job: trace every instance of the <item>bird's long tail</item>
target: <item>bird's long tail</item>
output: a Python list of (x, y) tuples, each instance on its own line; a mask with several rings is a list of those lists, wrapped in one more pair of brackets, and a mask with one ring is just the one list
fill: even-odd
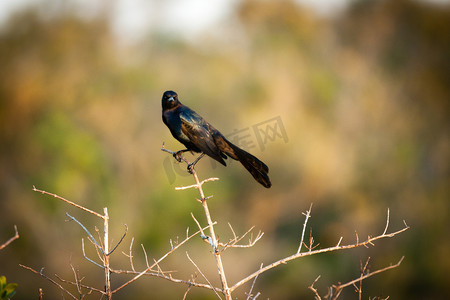
[(257, 181), (262, 185), (267, 188), (271, 188), (271, 182), (268, 175), (269, 170), (267, 165), (251, 154), (240, 148), (228, 141), (227, 141), (229, 146), (233, 151), (233, 153), (226, 153), (231, 157), (240, 161), (243, 166), (248, 170), (255, 179)]

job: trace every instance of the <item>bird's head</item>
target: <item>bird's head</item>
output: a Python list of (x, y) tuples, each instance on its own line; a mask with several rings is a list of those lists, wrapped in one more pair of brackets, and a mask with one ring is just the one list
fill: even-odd
[(165, 91), (162, 97), (162, 105), (163, 109), (169, 109), (174, 107), (178, 105), (179, 104), (178, 97), (177, 93), (173, 91)]

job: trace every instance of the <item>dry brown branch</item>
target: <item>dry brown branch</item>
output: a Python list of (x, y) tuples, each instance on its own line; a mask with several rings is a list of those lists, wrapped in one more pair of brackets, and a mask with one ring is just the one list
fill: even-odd
[[(66, 214), (69, 218), (77, 223), (88, 235), (89, 239), (96, 247), (98, 249), (103, 252), (101, 253), (104, 254), (103, 250), (103, 246), (98, 243), (97, 241), (89, 231), (82, 223), (72, 216), (70, 214), (66, 213)], [(99, 240), (101, 244), (101, 239), (99, 239)]]
[[(199, 285), (195, 283), (189, 281), (178, 279), (172, 278), (172, 276), (168, 276), (163, 274), (159, 274), (157, 271), (151, 270), (167, 257), (192, 238), (200, 233), (200, 230), (188, 236), (182, 241), (172, 248), (160, 258), (151, 265), (148, 264), (148, 261), (146, 257), (147, 267), (147, 268), (140, 272), (120, 270), (111, 269), (111, 272), (119, 274), (121, 273), (130, 274), (134, 274), (135, 276), (114, 290), (113, 293), (115, 293), (144, 275), (157, 276), (174, 282), (187, 284), (190, 285), (203, 287), (214, 290), (216, 288), (204, 285)], [(203, 227), (202, 230), (203, 230), (209, 227)], [(130, 251), (130, 255), (132, 255), (131, 250)], [(145, 257), (146, 253), (144, 249)], [(153, 271), (153, 273), (148, 271)]]
[(189, 186), (175, 187), (175, 190), (183, 190), (193, 188), (197, 188), (197, 189), (203, 185), (204, 183), (212, 181), (216, 181), (220, 179), (219, 178), (213, 177), (211, 178), (209, 178), (202, 181), (198, 184), (191, 185)]
[(321, 298), (316, 288), (314, 288), (314, 284), (320, 279), (321, 275), (320, 274), (308, 288), (314, 293), (315, 297), (316, 300), (321, 300)]
[(56, 286), (62, 291), (66, 293), (68, 295), (73, 299), (79, 299), (76, 297), (61, 285), (54, 280), (43, 273), (43, 269), (39, 272), (35, 270), (30, 267), (20, 264), (18, 265), (21, 266), (21, 267), (31, 271), (34, 273), (39, 275), (46, 279), (52, 283)]
[(228, 285), (220, 252), (218, 252), (218, 244), (212, 220), (210, 214), (206, 199), (203, 191), (202, 186), (199, 181), (197, 174), (194, 168), (192, 168), (192, 174), (198, 187), (199, 192), (202, 203), (209, 228), (210, 236), (212, 240), (212, 248), (216, 261), (218, 271), (222, 286), (222, 290), (227, 300), (231, 298), (231, 294), (229, 290)]
[[(371, 272), (365, 273), (367, 269), (368, 260), (362, 269), (360, 277), (346, 283), (342, 284), (332, 285), (329, 289), (328, 294), (324, 298), (333, 300), (337, 299), (340, 295), (343, 289), (349, 286), (354, 286), (358, 294), (360, 300), (362, 296), (362, 286), (361, 288), (362, 281), (372, 276), (388, 270), (393, 269), (399, 267), (403, 260), (404, 256), (395, 264), (393, 266), (392, 264), (384, 268)], [(315, 298), (319, 300), (321, 299), (316, 288), (314, 288), (314, 284), (320, 279), (320, 274), (313, 283), (308, 288), (315, 294)], [(355, 284), (359, 282), (360, 286), (358, 288)], [(386, 234), (386, 230), (385, 232), (382, 234)]]
[(78, 278), (78, 273), (75, 269), (71, 263), (70, 266), (74, 275), (75, 280), (75, 284), (77, 288), (78, 293), (81, 299), (82, 298), (84, 297), (80, 286), (81, 282), (81, 279)]
[[(258, 233), (254, 241), (252, 235), (247, 245), (238, 245), (239, 241), (253, 230), (253, 227), (239, 238), (230, 224), (229, 224), (233, 237), (226, 243), (221, 243), (217, 240), (207, 203), (207, 199), (203, 192), (202, 186), (205, 182), (217, 180), (216, 178), (211, 178), (201, 181), (199, 181), (196, 171), (192, 167), (191, 172), (196, 184), (182, 187), (177, 187), (176, 190), (182, 190), (190, 188), (195, 188), (199, 190), (200, 196), (199, 201), (202, 203), (209, 228), (210, 236), (205, 235), (202, 231), (202, 238), (210, 244), (212, 248), (222, 286), (221, 292), (227, 299), (231, 299), (231, 293), (236, 289), (251, 280), (256, 278), (261, 274), (280, 265), (301, 257), (314, 255), (322, 253), (331, 252), (355, 248), (363, 246), (367, 247), (374, 245), (374, 241), (384, 238), (392, 237), (403, 232), (410, 227), (404, 221), (405, 227), (395, 232), (388, 233), (390, 215), (388, 210), (386, 224), (383, 233), (374, 237), (368, 236), (365, 241), (360, 242), (358, 234), (356, 232), (356, 243), (345, 245), (341, 245), (343, 237), (340, 237), (336, 245), (328, 248), (318, 249), (319, 244), (315, 242), (312, 233), (312, 229), (310, 229), (309, 246), (304, 242), (305, 234), (308, 221), (311, 216), (312, 204), (304, 214), (305, 218), (302, 230), (299, 245), (296, 253), (286, 257), (266, 266), (261, 268), (233, 285), (229, 288), (227, 281), (222, 261), (220, 256), (221, 252), (228, 248), (237, 247), (251, 247), (262, 237), (262, 233)], [(161, 150), (169, 153), (175, 156), (176, 152), (166, 149), (163, 142)], [(178, 155), (177, 158), (189, 165), (189, 161), (181, 155)], [(315, 292), (316, 300), (321, 298), (311, 284), (311, 289)], [(191, 214), (198, 227), (201, 227), (196, 218)], [(307, 248), (307, 252), (302, 252), (303, 245)], [(248, 296), (251, 297), (253, 284)], [(315, 282), (319, 279), (319, 275)], [(361, 280), (367, 277), (362, 277)], [(258, 294), (253, 299), (260, 295)]]
[[(212, 288), (213, 285), (211, 283), (203, 273), (197, 265), (190, 257), (187, 251), (186, 254), (186, 255), (190, 262), (193, 264), (200, 274)], [(214, 288), (213, 290), (219, 299), (223, 299), (222, 298)]]
[[(45, 194), (52, 196), (69, 204), (80, 209), (96, 216), (103, 220), (103, 233), (102, 235), (96, 226), (95, 229), (98, 238), (96, 239), (86, 227), (79, 221), (68, 213), (66, 213), (70, 220), (74, 221), (88, 234), (88, 239), (93, 245), (102, 264), (100, 264), (87, 257), (85, 250), (84, 239), (82, 239), (82, 252), (85, 259), (104, 270), (104, 276), (105, 280), (104, 291), (101, 292), (107, 299), (111, 299), (113, 292), (111, 288), (111, 280), (110, 276), (111, 272), (110, 267), (110, 256), (117, 248), (121, 244), (127, 233), (128, 228), (125, 224), (125, 232), (114, 247), (110, 248), (109, 231), (109, 217), (107, 207), (103, 208), (103, 215), (100, 214), (85, 207), (70, 201), (57, 195), (42, 190), (36, 189), (33, 185), (33, 190)], [(81, 287), (86, 288), (90, 291), (101, 291), (93, 287), (86, 286), (82, 286), (75, 273), (75, 282), (68, 281), (59, 278), (62, 282), (75, 284), (81, 299), (85, 296), (81, 292)]]
[(303, 244), (304, 236), (306, 228), (307, 223), (309, 218), (310, 218), (311, 214), (312, 206), (312, 202), (309, 209), (309, 210), (306, 211), (306, 213), (302, 213), (304, 216), (305, 214), (305, 222), (304, 222), (301, 236), (300, 243), (298, 248), (297, 253), (299, 253), (301, 252), (301, 248)]
[[(195, 185), (188, 186), (179, 188), (177, 189), (197, 188), (199, 192), (200, 196), (200, 200), (202, 204), (209, 228), (210, 236), (211, 241), (210, 242), (215, 259), (218, 272), (222, 287), (222, 293), (227, 300), (231, 299), (231, 291), (230, 291), (225, 273), (220, 251), (218, 249), (219, 244), (218, 243), (214, 228), (214, 222), (212, 221), (208, 206), (206, 200), (209, 199), (205, 197), (202, 186), (204, 183), (217, 180), (216, 178), (211, 178), (201, 181), (199, 179), (196, 172), (195, 167), (191, 167), (191, 172), (193, 176), (195, 181)], [(175, 154), (175, 152), (164, 148), (164, 142), (161, 149), (161, 150), (169, 153), (173, 155)], [(189, 161), (182, 155), (178, 157), (189, 165)]]
[(15, 240), (19, 238), (19, 235), (18, 230), (16, 225), (14, 225), (15, 235), (6, 241), (4, 244), (0, 245), (0, 250), (4, 249), (7, 246)]
[[(136, 271), (133, 260), (132, 247), (134, 239), (130, 242), (129, 253), (130, 265), (132, 271), (116, 270), (112, 269), (110, 265), (110, 256), (118, 247), (123, 241), (129, 229), (125, 224), (125, 231), (115, 246), (110, 249), (109, 232), (109, 218), (107, 208), (104, 208), (104, 215), (99, 214), (82, 206), (72, 202), (55, 194), (33, 188), (35, 191), (52, 196), (80, 209), (95, 215), (103, 220), (103, 233), (96, 227), (94, 227), (97, 234), (97, 239), (79, 220), (67, 213), (66, 214), (69, 219), (76, 222), (85, 232), (89, 241), (91, 242), (101, 263), (99, 263), (88, 257), (85, 250), (84, 237), (82, 240), (82, 250), (84, 258), (88, 261), (103, 269), (105, 278), (105, 290), (101, 290), (94, 287), (81, 284), (81, 280), (78, 275), (72, 267), (75, 277), (75, 281), (66, 280), (61, 278), (57, 275), (55, 275), (57, 279), (64, 283), (72, 285), (76, 288), (81, 300), (85, 295), (94, 291), (102, 294), (107, 299), (111, 299), (113, 294), (136, 280), (144, 275), (159, 277), (173, 282), (186, 284), (189, 287), (199, 287), (213, 290), (215, 293), (222, 292), (222, 290), (211, 285), (198, 283), (174, 278), (171, 273), (174, 271), (163, 271), (158, 264), (162, 261), (192, 238), (216, 223), (209, 224), (203, 228), (200, 226), (198, 231), (190, 235), (188, 227), (186, 231), (186, 238), (179, 243), (178, 238), (174, 241), (170, 240), (171, 249), (152, 264), (149, 264), (146, 251), (143, 245), (142, 246), (146, 264), (146, 270), (139, 272)], [(133, 274), (135, 276), (114, 290), (111, 287), (110, 273), (125, 274)], [(59, 287), (64, 292), (69, 294), (72, 298), (76, 299), (76, 297), (54, 280), (43, 273), (38, 272), (28, 267), (22, 266), (40, 275)], [(87, 289), (88, 292), (83, 294), (82, 289)], [(209, 181), (216, 180), (212, 179), (203, 181), (202, 184)]]
[[(404, 221), (405, 227), (397, 231), (391, 233), (387, 233), (387, 226), (382, 234), (374, 237), (369, 236), (365, 241), (352, 244), (349, 244), (344, 246), (340, 245), (341, 239), (339, 241), (336, 246), (332, 247), (325, 248), (317, 250), (311, 250), (315, 248), (312, 247), (313, 239), (311, 235), (310, 241), (311, 240), (308, 252), (302, 252), (286, 257), (275, 262), (257, 271), (238, 282), (231, 287), (230, 286), (230, 290), (233, 291), (237, 288), (242, 285), (256, 276), (273, 268), (279, 265), (284, 264), (290, 261), (301, 257), (314, 255), (322, 253), (331, 252), (355, 248), (363, 246), (368, 248), (368, 245), (374, 245), (374, 241), (385, 238), (390, 238), (405, 231), (409, 229), (409, 227)], [(386, 223), (388, 226), (389, 222), (389, 212), (388, 217)]]
[[(247, 295), (247, 300), (255, 299), (260, 295), (259, 291), (254, 297), (252, 294), (253, 289), (255, 284), (258, 277), (259, 276), (255, 276), (254, 280), (253, 281), (249, 291)], [(260, 269), (264, 266), (263, 265), (261, 262)]]
[(192, 285), (189, 285), (184, 295), (183, 296), (183, 300), (185, 300), (186, 299), (188, 294), (192, 287)]
[[(97, 292), (103, 295), (104, 295), (104, 291), (93, 287), (82, 284), (81, 283), (81, 279), (79, 283), (75, 282), (61, 278), (59, 275), (55, 274), (55, 277), (60, 281), (64, 283), (65, 283), (76, 286), (77, 284), (80, 288), (84, 288), (90, 291), (87, 291), (89, 292), (82, 295), (90, 294), (93, 292)], [(77, 288), (78, 290), (78, 287)]]
[(125, 229), (124, 234), (122, 235), (120, 239), (113, 248), (113, 249), (108, 252), (108, 255), (112, 254), (116, 249), (122, 242), (126, 235), (128, 231), (128, 226), (125, 224), (124, 223)]
[(130, 244), (129, 250), (129, 254), (128, 255), (123, 252), (122, 252), (125, 256), (129, 257), (130, 261), (130, 265), (132, 269), (132, 271), (135, 271), (135, 269), (133, 261), (132, 247), (134, 242), (134, 237), (132, 237)]
[(75, 203), (64, 198), (55, 194), (51, 193), (41, 190), (37, 189), (34, 185), (33, 187), (33, 191), (34, 191), (51, 196), (52, 196), (65, 202), (71, 205), (83, 210), (96, 216), (103, 219), (104, 217), (104, 216), (100, 214), (85, 207)]
[[(352, 281), (345, 283), (347, 284), (343, 284), (333, 285), (333, 287), (337, 290), (341, 290), (346, 287), (354, 284), (379, 273), (384, 272), (391, 269), (396, 268), (401, 264), (404, 258), (404, 256), (401, 257), (401, 258), (396, 264), (392, 265), (392, 264), (384, 268), (371, 272), (368, 273), (364, 275), (363, 276), (363, 272), (360, 277)], [(366, 268), (365, 267), (363, 271), (365, 271)]]
[(84, 243), (84, 239), (82, 237), (82, 252), (85, 259), (92, 263), (101, 268), (103, 268), (103, 266), (94, 261), (88, 257), (86, 256)]
[[(222, 243), (218, 243), (218, 246), (220, 246), (223, 248), (218, 252), (222, 252), (228, 248), (248, 248), (253, 246), (261, 239), (264, 234), (263, 232), (259, 231), (255, 239), (253, 239), (253, 235), (251, 232), (254, 228), (254, 226), (253, 226), (246, 232), (241, 236), (240, 237), (235, 234), (235, 232), (230, 223), (228, 223), (233, 235), (233, 238), (228, 241), (228, 242), (224, 244)], [(250, 233), (250, 237), (248, 243), (246, 244), (238, 244), (243, 238), (249, 234)]]

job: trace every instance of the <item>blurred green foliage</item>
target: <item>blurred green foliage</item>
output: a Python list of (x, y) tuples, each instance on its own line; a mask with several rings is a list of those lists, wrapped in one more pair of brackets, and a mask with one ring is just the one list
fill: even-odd
[(11, 283), (7, 284), (6, 277), (4, 276), (0, 276), (0, 299), (5, 300), (9, 299), (13, 297), (16, 291), (14, 290), (16, 289), (18, 285), (15, 283)]
[[(226, 24), (230, 30), (219, 37), (206, 34), (189, 42), (154, 29), (146, 38), (134, 45), (123, 45), (113, 36), (107, 14), (91, 18), (81, 17), (63, 7), (52, 13), (32, 8), (14, 15), (0, 30), (0, 223), (3, 229), (17, 223), (21, 229), (21, 239), (3, 251), (0, 257), (3, 274), (24, 288), (17, 291), (16, 299), (30, 299), (38, 295), (38, 287), (43, 287), (46, 297), (59, 297), (59, 291), (17, 266), (21, 263), (72, 279), (71, 262), (92, 285), (102, 286), (102, 273), (83, 259), (80, 248), (81, 229), (74, 224), (64, 222), (66, 210), (92, 228), (96, 221), (58, 201), (32, 192), (33, 185), (98, 211), (107, 205), (111, 219), (111, 236), (117, 241), (126, 222), (130, 230), (126, 245), (134, 235), (136, 245), (143, 243), (153, 258), (169, 250), (169, 239), (184, 236), (187, 227), (195, 228), (190, 212), (201, 218), (201, 209), (195, 200), (196, 191), (175, 191), (173, 186), (192, 185), (192, 178), (182, 175), (159, 149), (163, 141), (173, 151), (181, 147), (161, 122), (160, 97), (166, 89), (175, 89), (181, 100), (201, 114), (224, 133), (246, 128), (277, 116), (281, 117), (289, 139), (286, 144), (282, 139), (249, 150), (269, 165), (273, 187), (266, 192), (234, 161), (226, 169), (205, 159), (197, 166), (201, 177), (217, 176), (222, 180), (205, 185), (206, 194), (214, 194), (210, 207), (222, 241), (230, 237), (227, 221), (240, 233), (253, 225), (265, 232), (263, 240), (251, 250), (232, 250), (224, 255), (226, 269), (232, 282), (265, 264), (294, 253), (303, 220), (301, 213), (314, 203), (311, 224), (315, 238), (323, 247), (335, 244), (341, 235), (346, 243), (353, 242), (355, 229), (362, 236), (383, 231), (387, 207), (391, 212), (391, 227), (398, 230), (404, 218), (412, 229), (393, 240), (379, 242), (374, 248), (299, 260), (259, 277), (254, 290), (261, 290), (263, 298), (284, 299), (313, 298), (307, 288), (318, 275), (323, 275), (316, 286), (322, 291), (332, 283), (349, 281), (359, 276), (359, 264), (370, 256), (373, 270), (397, 261), (403, 255), (407, 256), (400, 268), (366, 281), (363, 289), (367, 296), (390, 296), (394, 299), (445, 299), (449, 297), (447, 275), (450, 268), (449, 212), (450, 138), (449, 132), (450, 66), (449, 6), (403, 0), (385, 1), (356, 1), (345, 10), (328, 18), (320, 17), (291, 1), (241, 1)], [(151, 278), (142, 280), (124, 291), (118, 298), (180, 298), (186, 287)], [(215, 274), (214, 264), (202, 241), (193, 241), (186, 249), (203, 270)], [(163, 268), (178, 269), (180, 277), (194, 272), (182, 252), (180, 257), (171, 258)], [(197, 299), (211, 297), (210, 293), (197, 290), (190, 293)], [(126, 266), (129, 259), (118, 254), (112, 262)], [(355, 297), (350, 288), (342, 298)], [(122, 282), (118, 276), (113, 278), (113, 285)], [(137, 261), (140, 255), (139, 247), (135, 247)]]

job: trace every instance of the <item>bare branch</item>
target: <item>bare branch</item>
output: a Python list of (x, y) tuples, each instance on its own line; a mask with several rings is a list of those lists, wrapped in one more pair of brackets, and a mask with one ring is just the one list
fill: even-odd
[(363, 280), (379, 273), (384, 272), (391, 269), (397, 268), (402, 262), (404, 258), (404, 256), (401, 257), (401, 258), (396, 264), (392, 265), (392, 264), (384, 268), (368, 273), (356, 279), (351, 281), (344, 284), (340, 284), (333, 286), (336, 290), (341, 290), (344, 288), (354, 284), (354, 283), (359, 282)]
[[(218, 250), (218, 242), (215, 233), (212, 219), (211, 218), (205, 195), (203, 191), (202, 186), (205, 182), (217, 180), (217, 178), (211, 178), (204, 180), (200, 182), (194, 167), (190, 168), (190, 170), (194, 178), (196, 184), (188, 187), (182, 188), (190, 188), (194, 187), (198, 189), (200, 195), (200, 199), (203, 207), (209, 228), (212, 248), (216, 262), (217, 268), (221, 282), (222, 286), (222, 292), (225, 296), (227, 300), (231, 300), (231, 291), (229, 290), (227, 281), (220, 252)], [(165, 149), (163, 142), (161, 150), (172, 154), (172, 156), (175, 152)], [(181, 155), (179, 155), (180, 159), (181, 159), (189, 165), (189, 162)]]
[[(203, 229), (200, 225), (198, 221), (195, 217), (191, 211), (191, 216), (197, 225), (201, 233), (202, 240), (203, 239), (207, 238), (206, 237), (205, 233), (204, 233)], [(206, 226), (205, 228), (207, 228)]]
[(368, 236), (367, 240), (359, 243), (351, 244), (343, 246), (339, 245), (332, 247), (316, 250), (311, 250), (307, 252), (296, 253), (296, 254), (286, 257), (275, 262), (257, 271), (238, 282), (230, 288), (231, 292), (243, 284), (250, 280), (256, 276), (277, 266), (281, 264), (287, 263), (287, 262), (301, 257), (313, 255), (317, 254), (322, 253), (355, 248), (363, 246), (374, 245), (373, 242), (380, 239), (393, 237), (409, 229), (405, 222), (405, 227), (397, 231), (390, 233), (384, 233), (380, 235), (373, 237)]
[(149, 265), (147, 253), (143, 244), (141, 244), (141, 247), (143, 251), (145, 258), (146, 265), (149, 270), (151, 269), (150, 265)]
[(385, 228), (383, 232), (383, 235), (385, 235), (387, 231), (389, 226), (390, 212), (389, 207), (387, 210), (387, 220)]
[(82, 250), (84, 258), (90, 262), (94, 264), (103, 269), (103, 266), (94, 261), (86, 256), (84, 244), (84, 240), (82, 237)]
[[(81, 287), (89, 290), (89, 292), (83, 295), (90, 294), (93, 292), (97, 292), (103, 295), (104, 295), (104, 291), (90, 286), (85, 285), (80, 283), (79, 286)], [(76, 284), (78, 283), (67, 280), (66, 280), (60, 277), (56, 274), (55, 273), (55, 277), (62, 282), (65, 283), (73, 285), (78, 285)]]
[(78, 278), (78, 275), (75, 269), (71, 263), (70, 266), (73, 272), (75, 280), (75, 284), (77, 288), (77, 290), (79, 294), (80, 298), (82, 298), (82, 293), (80, 285), (80, 282)]
[(69, 214), (67, 212), (66, 214), (67, 216), (81, 226), (83, 230), (87, 233), (91, 241), (92, 242), (99, 248), (102, 253), (104, 253), (103, 251), (103, 247), (98, 244), (98, 243), (93, 236), (89, 231), (90, 230), (87, 230), (85, 226), (75, 218)]
[(315, 295), (315, 299), (317, 300), (321, 300), (321, 298), (316, 288), (314, 288), (314, 284), (319, 280), (321, 276), (319, 275), (314, 281), (308, 288), (313, 291), (313, 292)]
[[(254, 228), (254, 226), (253, 226), (246, 232), (240, 237), (235, 234), (235, 232), (230, 223), (228, 223), (233, 235), (233, 239), (230, 239), (227, 243), (223, 244), (224, 243), (218, 243), (218, 246), (222, 246), (220, 247), (224, 248), (219, 251), (222, 252), (228, 248), (248, 248), (253, 246), (261, 239), (264, 234), (263, 232), (259, 231), (255, 239), (253, 239), (253, 235), (251, 232)], [(238, 244), (243, 238), (249, 234), (250, 233), (251, 233), (248, 244)]]
[(4, 249), (7, 246), (15, 240), (19, 238), (19, 235), (18, 230), (16, 225), (14, 225), (15, 235), (6, 241), (4, 244), (0, 245), (0, 250)]
[(107, 297), (107, 299), (111, 299), (113, 292), (112, 294), (111, 285), (111, 281), (110, 277), (111, 273), (110, 268), (110, 253), (114, 251), (114, 248), (111, 252), (109, 249), (109, 218), (107, 206), (103, 208), (104, 212), (104, 218), (103, 216), (104, 224), (104, 230), (103, 247), (102, 252), (104, 253), (103, 258), (104, 273), (105, 279), (105, 293)]
[(66, 293), (68, 295), (73, 299), (77, 300), (77, 297), (76, 297), (66, 289), (54, 280), (43, 273), (43, 269), (39, 272), (35, 270), (30, 267), (20, 264), (18, 265), (22, 267), (23, 268), (32, 271), (32, 272), (41, 276), (49, 281), (55, 285), (62, 291)]
[(213, 177), (211, 178), (209, 178), (202, 181), (198, 184), (191, 185), (189, 186), (175, 187), (175, 190), (183, 190), (191, 188), (197, 188), (201, 187), (204, 183), (212, 181), (216, 181), (220, 179), (219, 178)]
[(75, 203), (64, 198), (55, 194), (51, 193), (41, 190), (37, 189), (34, 185), (33, 187), (33, 191), (40, 192), (40, 193), (55, 197), (56, 198), (61, 200), (71, 205), (83, 210), (96, 216), (103, 219), (104, 217), (104, 216), (100, 214), (85, 207)]
[(185, 300), (187, 298), (187, 294), (188, 294), (192, 287), (192, 285), (188, 285), (188, 287), (184, 295), (183, 296), (183, 300)]
[[(147, 261), (147, 267), (146, 269), (142, 271), (137, 273), (134, 277), (123, 284), (114, 290), (112, 293), (115, 293), (126, 286), (133, 282), (139, 278), (144, 275), (148, 275), (157, 276), (173, 281), (170, 277), (165, 277), (164, 275), (160, 276), (160, 275), (147, 274), (148, 271), (152, 269), (155, 265), (155, 264), (149, 266)], [(158, 260), (157, 259), (156, 264), (161, 262), (164, 259), (175, 251), (193, 237), (200, 233), (200, 230), (196, 232), (187, 237), (182, 241), (165, 254)], [(179, 280), (175, 282), (181, 282), (189, 284), (194, 284), (190, 282)], [(111, 272), (117, 273), (118, 272), (111, 269)], [(209, 227), (204, 227), (203, 230), (207, 228)], [(146, 254), (145, 249), (144, 252)]]
[[(196, 268), (198, 271), (211, 287), (213, 287), (213, 285), (211, 283), (203, 273), (200, 269), (190, 257), (187, 251), (186, 254), (186, 255), (190, 261)], [(219, 299), (223, 299), (222, 298), (215, 289), (213, 289), (215, 293)]]
[[(221, 288), (214, 287), (209, 285), (210, 284), (197, 283), (193, 281), (179, 279), (175, 278), (169, 274), (169, 275), (162, 274), (158, 272), (152, 272), (146, 271), (143, 275), (162, 278), (163, 279), (176, 283), (187, 284), (185, 285), (196, 287), (208, 289), (217, 291), (218, 292), (222, 292)], [(111, 269), (112, 274), (113, 273), (120, 274), (129, 274), (138, 275), (142, 273), (142, 272), (133, 271), (125, 270), (115, 270)]]
[[(255, 284), (258, 277), (259, 276), (255, 276), (255, 277), (252, 284), (247, 296), (247, 300), (254, 299), (259, 296), (259, 292), (254, 296), (252, 298), (252, 292)], [(261, 269), (263, 265), (263, 263), (261, 263), (260, 268)]]
[(128, 230), (128, 226), (125, 224), (124, 223), (125, 228), (125, 232), (124, 233), (118, 242), (113, 248), (112, 250), (107, 253), (107, 255), (109, 255), (113, 253), (123, 240), (124, 239), (126, 235)]
[(303, 244), (304, 236), (308, 220), (310, 218), (311, 214), (312, 206), (312, 202), (309, 209), (309, 210), (306, 211), (306, 213), (302, 213), (304, 216), (305, 214), (305, 222), (304, 222), (302, 231), (300, 243), (297, 252), (297, 254), (301, 252), (301, 248)]
[(129, 250), (129, 254), (127, 255), (126, 253), (122, 252), (125, 256), (129, 257), (130, 261), (130, 265), (133, 271), (135, 271), (133, 260), (132, 250), (132, 246), (134, 242), (134, 237), (132, 237), (130, 244)]

